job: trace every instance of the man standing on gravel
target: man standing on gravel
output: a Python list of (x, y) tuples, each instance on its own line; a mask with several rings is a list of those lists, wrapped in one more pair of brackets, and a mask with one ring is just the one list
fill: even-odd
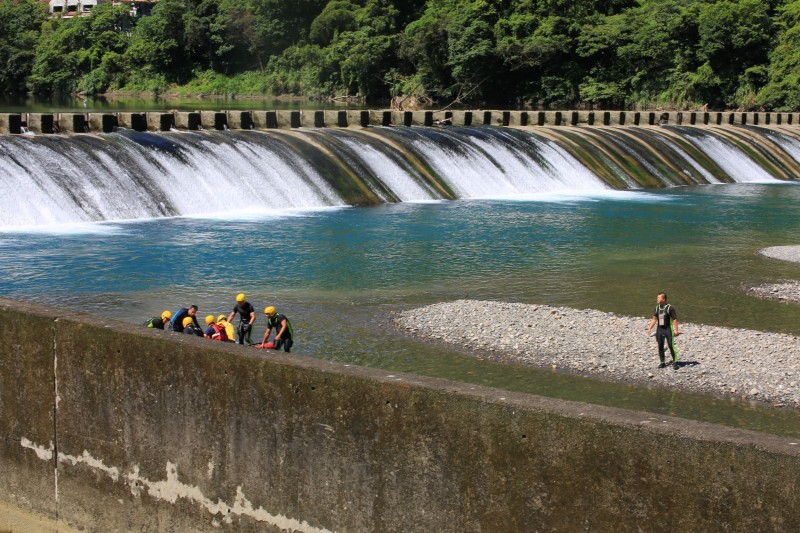
[(679, 335), (677, 315), (674, 307), (667, 303), (667, 294), (662, 292), (657, 295), (657, 305), (649, 325), (646, 329), (648, 337), (654, 325), (658, 324), (656, 331), (656, 337), (660, 361), (659, 368), (666, 368), (664, 343), (667, 342), (672, 356), (673, 365), (673, 369), (677, 370), (679, 368), (677, 354), (674, 344), (674, 337)]

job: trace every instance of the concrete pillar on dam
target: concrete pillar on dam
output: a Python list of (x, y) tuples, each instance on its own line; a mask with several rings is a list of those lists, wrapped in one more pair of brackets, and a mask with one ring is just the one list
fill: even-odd
[(200, 113), (201, 124), (204, 129), (215, 130), (221, 131), (227, 129), (227, 113), (217, 111), (201, 110)]
[(20, 134), (22, 131), (22, 118), (21, 114), (15, 113), (0, 113), (0, 133), (5, 134)]
[(255, 128), (254, 127), (251, 111), (240, 111), (228, 111), (227, 114), (226, 124), (231, 129), (243, 129), (247, 130)]
[(471, 112), (469, 118), (470, 123), (468, 125), (466, 122), (466, 111), (460, 110), (453, 110), (452, 113), (452, 124), (458, 126), (471, 126)]
[[(278, 113), (275, 111), (254, 111), (251, 115), (254, 130), (255, 129), (276, 129), (280, 127), (278, 120)], [(288, 123), (287, 121), (286, 127), (288, 127)]]
[(115, 114), (107, 113), (88, 113), (87, 120), (90, 132), (112, 133), (117, 126), (117, 117)]
[(28, 113), (28, 129), (34, 133), (43, 134), (51, 134), (56, 133), (57, 126), (54, 115), (49, 113)]
[(372, 124), (379, 124), (379, 121), (373, 119), (372, 115), (369, 110), (349, 110), (347, 113), (348, 125), (351, 127), (358, 127), (365, 128)]
[[(347, 127), (349, 123), (346, 111), (344, 111), (343, 122), (343, 126), (340, 122), (340, 110), (326, 110), (324, 111), (315, 111), (315, 127)], [(321, 125), (317, 125), (321, 117)]]
[(160, 131), (158, 132), (170, 131), (175, 125), (175, 116), (171, 113), (165, 113), (149, 112), (146, 113), (147, 123), (147, 129), (150, 131)]
[(507, 126), (519, 126), (524, 127), (530, 125), (530, 113), (526, 111), (511, 111), (509, 114), (509, 118)]
[(140, 132), (143, 132), (147, 130), (147, 118), (145, 113), (134, 113), (125, 112), (117, 114), (118, 126)]
[(201, 126), (201, 120), (199, 112), (175, 112), (175, 124), (176, 128), (181, 129), (194, 131), (195, 130), (199, 130)]
[(58, 113), (58, 126), (62, 133), (88, 133), (89, 129), (86, 115), (82, 113)]

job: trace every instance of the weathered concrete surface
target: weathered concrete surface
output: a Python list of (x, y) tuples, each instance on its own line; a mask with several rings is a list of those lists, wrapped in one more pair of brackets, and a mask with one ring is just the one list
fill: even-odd
[[(800, 450), (789, 439), (654, 415), (563, 401), (323, 361), (295, 355), (268, 353), (0, 299), (0, 335), (16, 342), (0, 345), (1, 470), (15, 475), (13, 485), (0, 487), (0, 500), (53, 515), (55, 492), (52, 460), (39, 459), (55, 440), (58, 454), (58, 516), (63, 522), (88, 531), (544, 531), (797, 531), (800, 527)], [(59, 399), (54, 425), (53, 408), (56, 394)]]
[[(0, 501), (34, 511), (51, 518), (56, 518), (55, 485), (55, 460), (39, 457), (23, 444), (29, 441), (48, 446), (55, 442), (54, 414), (55, 410), (55, 392), (53, 358), (54, 327), (53, 316), (37, 308), (38, 313), (25, 319), (9, 321), (0, 328), (0, 334), (7, 335), (0, 349), (0, 477)], [(23, 312), (28, 310), (27, 305), (17, 304), (13, 310)], [(2, 305), (0, 312), (4, 320), (11, 310)], [(0, 512), (0, 526), (11, 527), (4, 523)]]
[(55, 121), (54, 115), (49, 113), (28, 113), (28, 117), (27, 121), (28, 127), (32, 132), (42, 134), (52, 134), (56, 132), (54, 127)]
[(118, 126), (140, 132), (146, 131), (148, 123), (146, 113), (137, 113), (121, 112), (117, 114)]
[(0, 113), (0, 133), (21, 134), (22, 116), (18, 113)]
[[(464, 111), (332, 110), (317, 111), (282, 110), (278, 111), (211, 111), (156, 113), (116, 113), (119, 126), (140, 131), (169, 131), (174, 125), (177, 129), (194, 130), (201, 128), (221, 130), (230, 129), (318, 128), (327, 127), (407, 126), (424, 127), (449, 125), (464, 126), (534, 127), (539, 126), (648, 126), (659, 124), (701, 126), (754, 126), (770, 128), (790, 127), (800, 125), (800, 113), (717, 112), (691, 111), (581, 111), (569, 110), (557, 111), (477, 110)], [(107, 124), (96, 119), (97, 113), (90, 113), (85, 123), (80, 121), (61, 125), (61, 130), (52, 129), (52, 115), (29, 113), (27, 126), (36, 133), (93, 133), (112, 131)], [(20, 116), (13, 114), (0, 114), (0, 133), (20, 133)], [(61, 113), (62, 122), (67, 114)]]
[(58, 113), (58, 125), (62, 133), (72, 134), (77, 133), (87, 133), (89, 130), (86, 114), (82, 113)]
[(108, 113), (89, 113), (87, 119), (89, 130), (92, 132), (99, 132), (108, 133), (113, 132), (117, 125), (117, 118), (116, 114)]

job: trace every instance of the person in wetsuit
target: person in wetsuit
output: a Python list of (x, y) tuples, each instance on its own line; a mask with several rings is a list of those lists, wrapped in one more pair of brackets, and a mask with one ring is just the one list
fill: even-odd
[(664, 343), (666, 342), (672, 357), (672, 365), (675, 370), (679, 369), (677, 352), (674, 345), (674, 337), (679, 335), (677, 315), (673, 306), (667, 303), (667, 294), (662, 292), (657, 295), (657, 305), (654, 311), (650, 323), (646, 329), (646, 332), (649, 336), (653, 326), (657, 324), (656, 337), (660, 361), (659, 368), (663, 368), (667, 366), (665, 359), (665, 350)]
[(237, 303), (228, 317), (228, 322), (232, 322), (237, 313), (240, 318), (239, 324), (237, 328), (238, 343), (244, 345), (245, 341), (249, 344), (253, 344), (250, 338), (253, 324), (255, 320), (256, 316), (255, 308), (246, 300), (245, 294), (239, 293), (236, 298)]
[(293, 344), (293, 329), (288, 319), (285, 315), (277, 313), (275, 307), (269, 306), (263, 311), (267, 316), (267, 327), (262, 342), (262, 346), (265, 346), (271, 331), (274, 327), (276, 334), (273, 343), (273, 349), (278, 350), (282, 347), (288, 354)]
[(196, 319), (193, 319), (193, 317), (188, 316), (183, 319), (182, 325), (184, 329), (181, 331), (185, 334), (189, 334), (201, 337), (203, 336), (203, 332), (201, 328), (196, 324)]
[(172, 317), (172, 313), (166, 309), (159, 317), (153, 317), (147, 321), (144, 325), (149, 328), (164, 330), (167, 323), (169, 323)]
[(198, 305), (192, 305), (188, 308), (182, 308), (174, 313), (170, 322), (170, 329), (178, 333), (183, 333), (184, 329), (184, 319), (188, 317), (192, 319), (192, 323), (197, 329), (202, 331), (196, 317), (198, 309)]

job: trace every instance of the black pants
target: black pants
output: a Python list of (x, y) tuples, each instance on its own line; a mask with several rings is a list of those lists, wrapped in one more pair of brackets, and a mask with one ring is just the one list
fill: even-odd
[(677, 361), (677, 354), (674, 345), (674, 341), (672, 332), (670, 328), (662, 327), (658, 327), (656, 331), (656, 341), (657, 341), (659, 357), (661, 362), (665, 362), (665, 349), (664, 344), (666, 342), (672, 356), (673, 362)]
[(250, 337), (252, 326), (249, 322), (240, 321), (237, 331), (238, 339), (238, 344), (246, 344), (244, 343), (252, 344)]
[(293, 345), (293, 339), (279, 339), (274, 342), (274, 350), (279, 350), (282, 346), (285, 352), (289, 353), (292, 345)]

